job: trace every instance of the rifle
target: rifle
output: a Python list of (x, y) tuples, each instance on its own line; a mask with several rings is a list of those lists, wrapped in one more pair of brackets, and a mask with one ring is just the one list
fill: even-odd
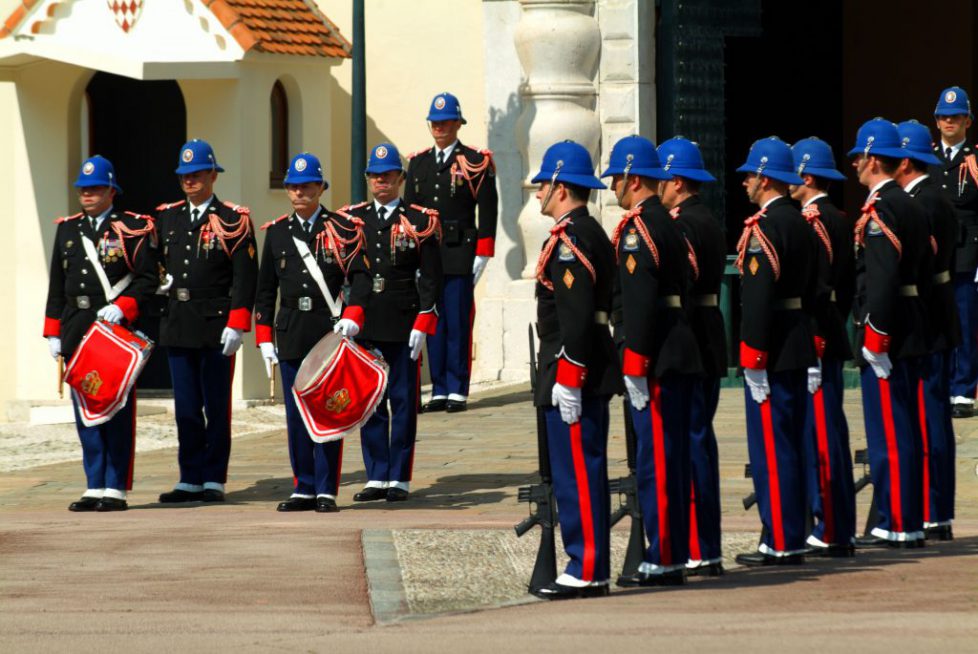
[[(537, 436), (540, 483), (518, 488), (518, 502), (529, 502), (531, 511), (528, 517), (515, 526), (516, 537), (521, 537), (538, 524), (541, 529), (540, 543), (528, 588), (531, 593), (549, 585), (556, 580), (555, 528), (557, 523), (556, 505), (553, 490), (544, 407), (536, 407)], [(537, 373), (535, 341), (532, 324), (529, 328), (531, 393), (534, 397), (537, 384)]]
[(638, 502), (636, 468), (636, 435), (629, 405), (624, 399), (622, 403), (624, 418), (628, 475), (617, 479), (609, 480), (609, 489), (612, 495), (618, 494), (620, 501), (619, 508), (610, 516), (610, 526), (614, 526), (627, 515), (631, 517), (630, 533), (621, 575), (626, 576), (634, 575), (644, 558), (645, 548), (644, 526), (641, 508)]

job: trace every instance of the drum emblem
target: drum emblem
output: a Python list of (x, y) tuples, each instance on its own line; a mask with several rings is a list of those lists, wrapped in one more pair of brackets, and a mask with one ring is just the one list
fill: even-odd
[(85, 376), (81, 384), (81, 389), (83, 393), (91, 397), (96, 396), (103, 382), (97, 370), (92, 370)]
[(344, 388), (333, 393), (327, 400), (325, 406), (327, 410), (338, 414), (344, 411), (351, 403), (351, 398), (348, 389)]

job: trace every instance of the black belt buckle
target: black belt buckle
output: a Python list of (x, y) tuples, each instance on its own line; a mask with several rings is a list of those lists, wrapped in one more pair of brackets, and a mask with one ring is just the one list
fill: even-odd
[(182, 302), (186, 302), (191, 299), (190, 290), (186, 288), (177, 288), (175, 294), (178, 301)]
[(311, 311), (313, 307), (312, 298), (307, 296), (302, 297), (298, 298), (298, 306), (297, 308), (301, 311), (306, 312)]
[(80, 309), (87, 309), (91, 308), (91, 302), (90, 297), (86, 295), (87, 296), (77, 296), (75, 299), (76, 306)]
[(375, 276), (372, 281), (372, 293), (382, 293), (385, 289), (386, 282), (385, 278), (379, 276)]

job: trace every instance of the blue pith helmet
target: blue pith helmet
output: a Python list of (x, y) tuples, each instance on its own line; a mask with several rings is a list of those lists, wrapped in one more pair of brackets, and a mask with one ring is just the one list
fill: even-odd
[(458, 98), (452, 94), (447, 92), (443, 92), (435, 96), (432, 100), (427, 118), (428, 122), (458, 120), (463, 124), (467, 122), (463, 117)]
[(898, 124), (897, 127), (903, 149), (905, 152), (904, 156), (928, 165), (940, 165), (944, 162), (932, 153), (933, 144), (931, 132), (926, 126), (915, 120), (908, 120)]
[(381, 143), (373, 148), (371, 151), (368, 164), (365, 170), (365, 174), (379, 174), (394, 170), (404, 171), (398, 150), (393, 144), (387, 143)]
[(939, 116), (967, 115), (972, 117), (970, 102), (967, 92), (963, 88), (956, 86), (952, 86), (942, 91), (935, 108), (934, 115)]
[(697, 144), (681, 136), (677, 136), (661, 143), (658, 148), (658, 155), (664, 171), (671, 176), (676, 176), (700, 182), (712, 182), (716, 179), (706, 170), (702, 156)]
[(554, 183), (560, 182), (593, 189), (605, 189), (606, 187), (594, 174), (594, 167), (588, 150), (581, 145), (571, 140), (566, 140), (550, 146), (543, 155), (540, 170), (530, 183), (550, 182)]
[(323, 183), (324, 189), (329, 187), (324, 177), (320, 160), (315, 155), (304, 152), (293, 157), (284, 179), (284, 184), (302, 184), (312, 182)]
[(799, 176), (810, 175), (830, 180), (842, 181), (846, 179), (845, 175), (836, 169), (833, 152), (829, 144), (814, 136), (797, 141), (792, 147), (793, 160), (796, 172)]
[(672, 177), (662, 169), (654, 142), (639, 135), (632, 135), (620, 139), (613, 147), (610, 155), (608, 168), (602, 173), (600, 177), (607, 177), (615, 175), (631, 175), (660, 180), (668, 180)]
[(79, 175), (73, 186), (79, 188), (105, 186), (115, 189), (117, 193), (122, 193), (122, 189), (117, 183), (113, 164), (107, 159), (98, 154), (85, 160), (80, 168)]
[(175, 171), (179, 176), (203, 170), (210, 170), (218, 172), (225, 172), (218, 164), (212, 148), (205, 140), (194, 139), (184, 144), (180, 151), (178, 166)]
[(896, 125), (887, 119), (877, 117), (864, 123), (858, 130), (855, 145), (849, 152), (849, 156), (863, 155), (868, 156), (882, 156), (900, 159), (905, 157), (906, 153), (901, 146), (901, 139)]
[(803, 180), (795, 173), (794, 164), (791, 149), (788, 145), (776, 136), (757, 140), (751, 147), (746, 162), (738, 168), (735, 172), (752, 173), (789, 184), (798, 185), (803, 184)]

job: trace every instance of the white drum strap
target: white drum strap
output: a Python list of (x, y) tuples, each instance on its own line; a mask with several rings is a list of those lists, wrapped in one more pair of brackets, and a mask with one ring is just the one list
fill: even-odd
[(327, 303), (331, 313), (334, 319), (340, 317), (342, 306), (339, 300), (331, 296), (326, 282), (322, 272), (317, 263), (306, 242), (293, 236), (293, 240), (305, 266), (307, 271), (316, 283)]
[(119, 296), (128, 286), (131, 282), (134, 276), (132, 272), (129, 272), (114, 285), (111, 285), (99, 258), (94, 244), (88, 236), (83, 235), (81, 238), (82, 244), (86, 254), (94, 269), (102, 288), (107, 301), (111, 302)]

